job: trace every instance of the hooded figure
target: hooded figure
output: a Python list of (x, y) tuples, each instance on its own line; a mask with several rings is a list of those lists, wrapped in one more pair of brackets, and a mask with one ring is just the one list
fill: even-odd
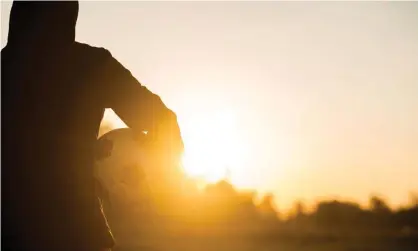
[(28, 2), (14, 1), (10, 16), (8, 42), (1, 52), (2, 132), (2, 250), (98, 250), (112, 247), (114, 242), (96, 194), (93, 170), (96, 142), (101, 121), (106, 108), (112, 108), (126, 124), (139, 134), (146, 130), (160, 153), (161, 161), (175, 168), (183, 150), (183, 143), (175, 114), (165, 106), (161, 99), (139, 83), (106, 49), (93, 47), (75, 41), (75, 28), (78, 12), (78, 2)]
[(74, 43), (75, 39), (75, 30), (78, 14), (78, 10), (79, 6), (77, 1), (53, 2), (24, 2), (18, 1), (20, 2), (14, 2), (10, 14), (8, 44), (18, 44), (22, 43), (25, 48), (29, 43), (33, 46), (50, 45), (54, 43)]

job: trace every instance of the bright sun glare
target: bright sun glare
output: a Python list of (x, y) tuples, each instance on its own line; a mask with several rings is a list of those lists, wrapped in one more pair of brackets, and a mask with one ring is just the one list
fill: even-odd
[[(189, 119), (181, 123), (182, 134), (186, 149), (183, 158), (183, 167), (186, 174), (193, 178), (203, 179), (206, 182), (212, 183), (224, 178), (230, 174), (232, 179), (235, 173), (240, 173), (245, 155), (245, 144), (240, 137), (237, 123), (235, 115), (232, 111), (226, 110), (220, 111), (208, 114), (207, 113)], [(113, 128), (126, 127), (126, 125), (111, 111), (106, 111), (106, 117), (111, 123)]]
[(187, 121), (182, 129), (186, 148), (183, 163), (185, 171), (189, 176), (202, 178), (208, 182), (214, 182), (224, 178), (229, 172), (233, 172), (239, 165), (242, 149), (237, 133), (237, 124), (233, 113), (225, 110), (214, 114), (206, 114)]

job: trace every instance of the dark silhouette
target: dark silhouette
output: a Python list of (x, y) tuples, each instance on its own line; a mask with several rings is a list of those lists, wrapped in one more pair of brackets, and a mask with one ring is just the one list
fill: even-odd
[(95, 144), (105, 108), (112, 108), (126, 124), (138, 133), (145, 131), (160, 154), (159, 158), (168, 165), (180, 157), (183, 145), (175, 114), (165, 106), (161, 99), (139, 83), (106, 49), (93, 47), (75, 41), (75, 29), (78, 13), (78, 2), (20, 2), (14, 1), (10, 16), (8, 42), (1, 52), (2, 124), (2, 250), (98, 250), (112, 247), (114, 242), (95, 192), (95, 180), (93, 176), (93, 164), (95, 156)]

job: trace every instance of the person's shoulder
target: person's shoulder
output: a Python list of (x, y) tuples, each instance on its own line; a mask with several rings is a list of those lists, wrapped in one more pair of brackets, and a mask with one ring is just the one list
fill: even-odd
[(10, 51), (9, 47), (11, 46), (7, 46), (7, 45), (1, 49), (0, 56), (1, 54), (0, 58), (3, 59), (1, 60), (6, 59), (6, 55), (7, 57), (9, 53), (10, 55)]
[(91, 58), (99, 58), (101, 59), (112, 58), (110, 51), (105, 48), (92, 46), (88, 44), (77, 42), (76, 41), (75, 46), (76, 50), (81, 54)]

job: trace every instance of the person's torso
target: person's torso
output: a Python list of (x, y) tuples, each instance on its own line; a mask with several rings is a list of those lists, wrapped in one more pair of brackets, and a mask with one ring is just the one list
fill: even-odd
[[(48, 51), (44, 54), (37, 52), (26, 55), (16, 49), (8, 48), (2, 52), (2, 179), (7, 186), (2, 192), (6, 196), (16, 197), (14, 201), (21, 200), (44, 200), (49, 197), (54, 201), (61, 198), (63, 206), (71, 197), (75, 197), (93, 185), (92, 180), (94, 153), (94, 149), (100, 124), (104, 111), (103, 92), (100, 88), (100, 65), (104, 63), (99, 61), (95, 54), (98, 49), (81, 44), (74, 43), (71, 47), (54, 51)], [(48, 204), (48, 201), (39, 201), (40, 204)], [(49, 206), (53, 211), (55, 206)], [(29, 198), (19, 198), (24, 196)]]

